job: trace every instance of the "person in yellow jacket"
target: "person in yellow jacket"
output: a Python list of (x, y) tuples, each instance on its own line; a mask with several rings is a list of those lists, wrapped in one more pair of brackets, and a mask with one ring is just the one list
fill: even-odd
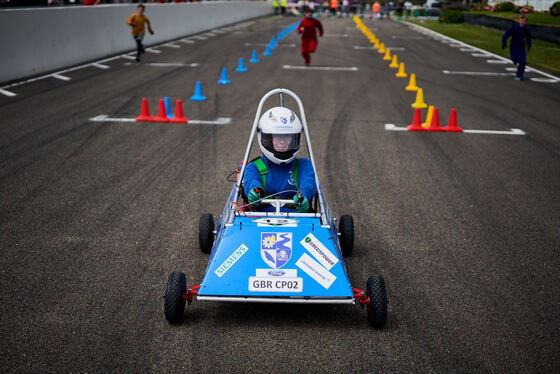
[(278, 15), (279, 11), (279, 5), (278, 0), (272, 0), (272, 5), (274, 9), (274, 14), (277, 15)]
[(132, 29), (132, 35), (137, 45), (137, 52), (136, 61), (140, 63), (140, 58), (141, 54), (145, 52), (144, 47), (142, 43), (145, 33), (145, 28), (144, 24), (147, 23), (148, 27), (148, 31), (153, 35), (154, 33), (151, 27), (150, 20), (144, 15), (145, 7), (143, 4), (139, 4), (137, 8), (137, 13), (132, 14), (128, 19), (127, 23)]
[(280, 0), (281, 10), (281, 14), (284, 15), (286, 14), (286, 10), (288, 5), (288, 0)]

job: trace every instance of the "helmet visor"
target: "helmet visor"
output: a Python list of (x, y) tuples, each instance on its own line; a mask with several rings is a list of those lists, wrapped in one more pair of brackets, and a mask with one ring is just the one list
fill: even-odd
[(292, 154), (299, 149), (300, 145), (301, 133), (291, 134), (271, 134), (261, 133), (261, 143), (267, 150), (276, 154)]

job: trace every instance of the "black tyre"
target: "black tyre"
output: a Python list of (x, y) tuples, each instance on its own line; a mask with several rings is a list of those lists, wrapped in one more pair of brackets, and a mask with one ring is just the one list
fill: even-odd
[(354, 228), (353, 217), (349, 215), (343, 215), (339, 221), (340, 243), (343, 256), (350, 256), (353, 250), (354, 246)]
[(203, 253), (209, 254), (211, 251), (213, 246), (214, 236), (213, 232), (214, 230), (214, 220), (212, 214), (205, 213), (201, 215), (199, 223), (199, 240), (200, 248)]
[(183, 317), (185, 306), (185, 301), (184, 297), (186, 290), (186, 275), (180, 272), (172, 272), (169, 276), (166, 289), (164, 307), (164, 314), (169, 323), (174, 324), (180, 323)]
[(369, 276), (367, 283), (367, 295), (369, 298), (369, 302), (367, 305), (367, 310), (368, 320), (371, 326), (377, 329), (381, 328), (385, 325), (387, 318), (387, 298), (384, 278), (378, 275)]

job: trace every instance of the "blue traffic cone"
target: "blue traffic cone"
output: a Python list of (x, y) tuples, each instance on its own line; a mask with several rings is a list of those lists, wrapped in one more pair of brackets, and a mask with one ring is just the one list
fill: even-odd
[(270, 50), (269, 46), (266, 46), (266, 47), (265, 51), (263, 55), (266, 56), (272, 56), (271, 50)]
[(243, 58), (240, 58), (239, 60), (238, 69), (237, 67), (236, 72), (246, 72), (247, 70), (244, 64), (244, 62)]
[(196, 83), (194, 95), (189, 99), (192, 101), (204, 101), (206, 100), (206, 96), (205, 98), (202, 93), (201, 83), (202, 82), (198, 81)]
[(227, 71), (225, 67), (223, 67), (221, 72), (221, 76), (219, 82), (218, 80), (218, 84), (222, 85), (226, 85), (231, 83), (227, 76)]
[(256, 50), (253, 50), (251, 60), (250, 58), (250, 63), (259, 63), (260, 61), (258, 59)]
[(168, 118), (173, 119), (174, 117), (174, 115), (172, 113), (170, 106), (170, 102), (169, 97), (164, 97), (164, 102), (166, 114)]
[(277, 39), (280, 41), (283, 39), (283, 34), (281, 31), (278, 35)]

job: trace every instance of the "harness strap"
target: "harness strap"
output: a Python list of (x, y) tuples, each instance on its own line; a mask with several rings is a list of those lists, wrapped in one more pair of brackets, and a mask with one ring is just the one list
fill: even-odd
[[(268, 168), (264, 161), (260, 157), (253, 160), (255, 165), (259, 171), (261, 178), (262, 186), (266, 196), (266, 176), (269, 172)], [(293, 170), (293, 177), (297, 191), (299, 189), (298, 173), (299, 169), (299, 158), (296, 158)]]

